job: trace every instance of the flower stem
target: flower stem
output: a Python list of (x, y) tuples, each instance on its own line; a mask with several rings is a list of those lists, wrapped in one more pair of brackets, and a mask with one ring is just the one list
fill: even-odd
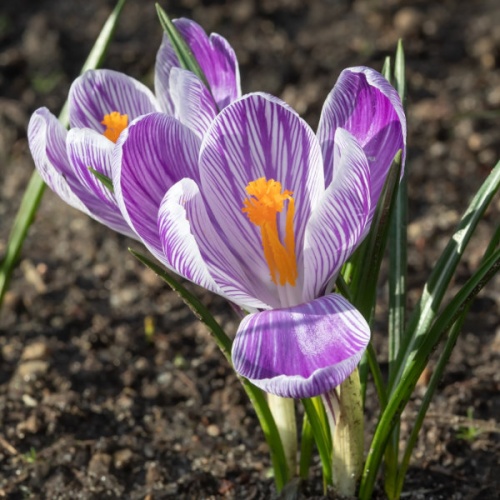
[(297, 451), (298, 447), (297, 430), (295, 411), (294, 399), (288, 398), (283, 398), (272, 394), (268, 394), (268, 404), (277, 426), (284, 450), (290, 479), (296, 476)]
[(336, 492), (346, 496), (354, 496), (358, 482), (361, 476), (363, 464), (364, 434), (363, 412), (361, 394), (361, 388), (358, 370), (356, 369), (332, 394), (324, 395), (325, 408), (329, 417), (333, 444), (332, 474), (334, 488)]

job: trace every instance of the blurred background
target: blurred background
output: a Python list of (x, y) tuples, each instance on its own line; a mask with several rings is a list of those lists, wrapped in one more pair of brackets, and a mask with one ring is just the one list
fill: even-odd
[[(190, 312), (162, 283), (127, 252), (127, 246), (140, 247), (71, 209), (48, 190), (25, 246), (0, 318), (0, 498), (147, 498), (216, 498), (269, 498), (273, 492), (265, 443), (239, 385), (204, 328), (193, 319)], [(366, 65), (381, 70), (385, 56), (393, 55), (399, 38), (404, 40), (408, 78), (409, 280), (409, 308), (417, 300), (420, 288), (474, 193), (500, 157), (500, 3), (496, 0), (413, 0), (257, 0), (221, 1), (181, 0), (161, 3), (171, 17), (186, 16), (229, 39), (239, 59), (243, 92), (265, 91), (283, 98), (316, 128), (324, 99), (344, 67)], [(114, 3), (106, 0), (0, 1), (0, 257), (5, 248), (9, 231), (33, 166), (26, 140), (26, 127), (32, 111), (44, 105), (57, 115), (68, 92)], [(408, 480), (408, 498), (419, 498), (424, 490), (429, 498), (494, 498), (499, 484), (493, 473), (499, 457), (500, 372), (499, 277), (476, 301), (424, 427)], [(162, 35), (153, 0), (128, 0), (104, 66), (122, 71), (152, 86), (155, 57)], [(462, 284), (476, 267), (499, 219), (500, 202), (497, 196), (458, 270), (457, 285)], [(231, 333), (236, 329), (236, 319), (223, 301), (192, 287)], [(375, 342), (382, 360), (385, 355), (385, 283), (382, 275)], [(304, 494), (320, 494), (321, 486), (316, 467)], [(367, 410), (373, 417), (376, 407), (368, 399)], [(403, 419), (411, 425), (412, 405)], [(422, 391), (430, 371), (420, 381)]]

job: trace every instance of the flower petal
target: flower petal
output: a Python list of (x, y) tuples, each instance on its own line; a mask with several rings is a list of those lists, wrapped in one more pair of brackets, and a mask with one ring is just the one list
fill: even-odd
[(213, 32), (209, 38), (212, 49), (212, 53), (208, 55), (207, 66), (204, 71), (210, 86), (213, 96), (220, 110), (241, 96), (239, 67), (235, 52), (227, 40), (223, 37)]
[[(166, 260), (172, 270), (199, 285), (227, 298), (233, 302), (245, 308), (266, 308), (267, 306), (242, 291), (240, 265), (226, 249), (208, 216), (204, 201), (195, 182), (191, 179), (183, 179), (169, 189), (162, 202), (158, 216), (158, 226)], [(209, 262), (205, 261), (200, 251), (199, 243), (205, 247), (209, 246)], [(215, 266), (209, 264), (215, 260)]]
[(344, 129), (337, 128), (335, 139), (335, 155), (334, 160), (336, 167), (333, 179), (311, 217), (306, 228), (304, 258), (304, 277), (303, 300), (308, 301), (323, 294), (328, 283), (336, 274), (352, 253), (364, 235), (370, 213), (370, 167), (362, 148), (354, 137)]
[(150, 90), (140, 82), (126, 75), (115, 71), (102, 69), (103, 70), (89, 70), (75, 80), (70, 89), (69, 96), (69, 113), (71, 127), (90, 128), (103, 134), (105, 126), (101, 123), (105, 115), (115, 111), (128, 116), (129, 123), (139, 116), (159, 110), (159, 104)]
[(102, 135), (90, 129), (71, 129), (68, 134), (67, 141), (67, 151), (75, 176), (86, 189), (95, 193), (104, 203), (116, 206), (112, 192), (103, 185), (89, 170), (91, 168), (111, 178), (111, 161), (113, 148), (114, 144)]
[(90, 129), (71, 129), (68, 134), (66, 143), (68, 156), (72, 169), (72, 185), (75, 192), (86, 205), (94, 218), (120, 233), (136, 238), (137, 236), (124, 219), (117, 205), (114, 194), (106, 187), (97, 178), (88, 168), (92, 168), (108, 177), (111, 177), (111, 163), (114, 144), (100, 134)]
[[(234, 51), (228, 42), (221, 35), (213, 34), (208, 37), (201, 26), (190, 20), (183, 18), (172, 21), (193, 52), (196, 59), (207, 79), (212, 95), (220, 110), (241, 95), (239, 69)], [(157, 54), (155, 72), (155, 89), (163, 110), (172, 115), (174, 110), (170, 95), (169, 84), (170, 72), (173, 67), (180, 67), (178, 59), (167, 35), (164, 35), (160, 48)]]
[(42, 179), (63, 201), (75, 208), (89, 215), (89, 211), (79, 198), (73, 191), (68, 182), (67, 177), (72, 175), (71, 169), (66, 151), (66, 140), (67, 132), (54, 115), (45, 108), (40, 108), (34, 112), (30, 120), (27, 133), (30, 150), (36, 167)]
[(213, 99), (205, 85), (191, 72), (180, 68), (172, 68), (170, 75), (170, 87), (171, 97), (174, 107), (174, 116), (178, 119), (185, 125), (192, 129), (201, 139), (205, 134), (216, 115), (217, 111)]
[[(273, 307), (292, 305), (301, 301), (300, 283), (293, 288), (289, 285), (277, 286), (271, 281), (269, 268), (265, 260), (260, 229), (252, 223), (242, 211), (244, 201), (248, 196), (245, 190), (250, 182), (262, 177), (280, 182), (284, 190), (292, 191), (295, 204), (294, 228), (298, 267), (302, 258), (302, 245), (306, 223), (324, 188), (321, 154), (316, 138), (308, 125), (285, 105), (275, 98), (262, 94), (250, 94), (229, 105), (216, 117), (203, 142), (200, 157), (201, 190), (214, 220), (220, 227), (220, 234), (227, 248), (243, 263), (250, 268), (256, 279), (253, 286), (249, 286), (248, 293)], [(286, 210), (277, 216), (279, 231), (283, 242), (286, 224)]]
[(317, 396), (330, 390), (344, 381), (358, 364), (370, 338), (369, 327), (362, 315), (340, 295), (332, 294), (291, 308), (265, 311), (248, 315), (243, 319), (237, 332), (232, 351), (233, 364), (236, 372), (267, 392), (284, 397), (300, 398)]
[(372, 217), (389, 169), (398, 150), (402, 149), (404, 163), (406, 144), (406, 120), (400, 99), (396, 91), (381, 74), (369, 68), (363, 67), (355, 67), (344, 70), (326, 100), (323, 108), (317, 135), (322, 148), (325, 168), (325, 182), (328, 187), (337, 167), (333, 162), (335, 134), (338, 127), (344, 128), (356, 138), (363, 148), (370, 164), (371, 174)]
[(194, 133), (174, 118), (161, 113), (154, 113), (135, 120), (120, 136), (113, 155), (113, 176), (114, 192), (119, 206), (125, 219), (137, 233), (143, 242), (156, 258), (165, 263), (162, 244), (159, 237), (157, 222), (158, 211), (163, 198), (168, 189), (181, 179), (188, 176), (198, 181), (198, 168), (197, 163), (200, 141)]

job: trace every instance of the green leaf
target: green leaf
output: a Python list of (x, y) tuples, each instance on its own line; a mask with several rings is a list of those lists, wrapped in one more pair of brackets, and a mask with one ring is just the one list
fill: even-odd
[(420, 300), (416, 306), (407, 326), (398, 357), (395, 364), (394, 373), (390, 379), (390, 388), (394, 390), (406, 366), (413, 358), (423, 338), (427, 336), (429, 328), (435, 318), (452, 277), (470, 239), (480, 219), (500, 186), (500, 163), (499, 161), (488, 177), (475, 195), (467, 210), (461, 220), (454, 234), (434, 267), (426, 284)]
[(402, 40), (400, 39), (398, 42), (395, 59), (394, 78), (394, 84), (397, 91), (400, 97), (404, 107), (406, 108), (406, 78), (405, 61), (405, 57)]
[(112, 193), (114, 192), (114, 189), (112, 181), (110, 178), (91, 167), (88, 167), (88, 170)]
[(194, 73), (204, 84), (210, 91), (210, 87), (205, 75), (193, 53), (188, 45), (166, 13), (159, 4), (156, 4), (157, 13), (162, 27), (168, 37), (177, 56), (181, 67)]
[[(407, 218), (408, 204), (407, 175), (406, 170), (398, 188), (395, 208), (391, 217), (388, 246), (389, 250), (388, 283), (389, 301), (388, 338), (389, 356), (388, 354), (389, 376), (395, 371), (396, 361), (403, 338), (406, 322), (407, 280)], [(399, 422), (395, 427), (393, 434), (386, 450), (384, 474), (385, 478), (386, 491), (393, 489), (397, 477), (399, 446)], [(405, 60), (402, 42), (400, 39), (397, 47), (394, 72), (394, 84), (403, 104), (406, 102)]]
[(0, 269), (0, 305), (1, 305), (9, 284), (11, 275), (17, 262), (25, 239), (29, 228), (35, 218), (36, 212), (44, 192), (45, 186), (43, 181), (35, 170), (31, 177), (27, 187), (10, 233), (5, 255), (2, 261)]
[[(324, 482), (328, 485), (332, 485), (332, 443), (327, 420), (326, 419), (319, 409), (323, 406), (318, 406), (318, 398), (306, 398), (301, 400), (310, 423), (315, 442), (318, 449), (322, 465), (323, 476)], [(322, 405), (321, 401), (319, 399), (319, 404)]]
[[(411, 429), (410, 435), (407, 441), (405, 451), (398, 472), (394, 493), (394, 498), (399, 498), (401, 494), (406, 474), (410, 461), (412, 452), (415, 445), (426, 414), (433, 396), (438, 386), (460, 333), (470, 307), (469, 304), (463, 311), (454, 323), (446, 340), (444, 348), (435, 366), (416, 418)], [(499, 225), (482, 259), (483, 264), (492, 255), (500, 242), (500, 227)]]
[(267, 403), (264, 393), (245, 378), (239, 377), (240, 380), (255, 410), (265, 437), (270, 449), (271, 459), (273, 466), (275, 485), (279, 493), (290, 480), (285, 453), (276, 423)]
[(335, 283), (337, 290), (337, 292), (344, 296), (348, 301), (352, 303), (352, 294), (349, 286), (346, 282), (344, 278), (343, 274), (339, 274)]
[(382, 69), (382, 75), (386, 78), (388, 82), (392, 84), (392, 77), (391, 64), (391, 60), (390, 56), (386, 56), (384, 62)]
[[(401, 165), (401, 150), (396, 155), (387, 177), (385, 184), (378, 202), (370, 232), (362, 246), (359, 254), (354, 256), (355, 262), (353, 276), (350, 288), (353, 296), (352, 304), (361, 312), (370, 325), (375, 304), (378, 277), (384, 251), (386, 246), (389, 230), (389, 223), (395, 203), (398, 183), (400, 179)], [(366, 352), (360, 365), (360, 375), (362, 394), (365, 395), (367, 376), (367, 365), (372, 371), (377, 388), (377, 393), (383, 396), (384, 401), (386, 390), (382, 380), (378, 363), (374, 356), (375, 352), (372, 348)]]
[[(500, 161), (476, 194), (450, 242), (439, 259), (429, 278), (420, 301), (412, 318), (403, 335), (399, 336), (399, 352), (392, 352), (397, 358), (391, 357), (390, 386), (394, 392), (398, 390), (404, 373), (408, 366), (414, 361), (416, 356), (422, 356), (421, 348), (424, 343), (431, 335), (431, 327), (438, 311), (447, 288), (467, 244), (471, 237), (480, 218), (486, 209), (500, 184)], [(393, 423), (393, 435), (386, 451), (386, 492), (390, 498), (397, 498), (397, 493), (401, 480), (401, 474), (397, 466), (397, 448), (399, 437), (399, 413)], [(391, 328), (401, 329), (403, 325), (392, 323)], [(403, 458), (403, 462), (408, 458)], [(405, 401), (402, 406), (406, 405)]]
[[(33, 221), (44, 193), (45, 185), (38, 172), (34, 171), (24, 194), (10, 233), (5, 255), (0, 265), (0, 308), (9, 284), (11, 276), (20, 254), (30, 226)], [(104, 58), (126, 0), (119, 0), (102, 29), (87, 59), (82, 68), (82, 73), (89, 69), (97, 68), (102, 62)], [(67, 100), (58, 118), (65, 128), (69, 126), (68, 103)]]
[(178, 281), (169, 274), (160, 266), (142, 254), (130, 248), (129, 252), (140, 261), (154, 272), (176, 292), (197, 318), (206, 325), (213, 336), (217, 344), (232, 367), (231, 351), (232, 343), (231, 340), (217, 322), (213, 316), (206, 307), (202, 304), (200, 300), (190, 292)]
[(299, 475), (301, 479), (307, 480), (309, 476), (309, 472), (312, 458), (313, 447), (314, 443), (314, 438), (311, 425), (306, 413), (303, 417), (303, 422), (301, 434), (301, 445), (300, 454)]
[[(273, 465), (276, 486), (279, 492), (289, 479), (285, 455), (281, 439), (274, 419), (262, 391), (245, 378), (239, 377), (242, 384), (255, 410), (266, 439), (270, 448), (271, 458)], [(231, 353), (232, 341), (227, 335), (209, 311), (197, 297), (187, 290), (184, 286), (161, 267), (147, 257), (129, 247), (131, 254), (153, 271), (175, 291), (198, 319), (205, 324), (231, 367), (232, 363)]]
[(401, 170), (401, 150), (396, 155), (387, 177), (385, 184), (378, 202), (371, 228), (367, 240), (366, 250), (360, 266), (355, 271), (351, 287), (353, 291), (353, 304), (362, 313), (366, 320), (370, 323), (375, 302), (379, 271), (387, 241), (390, 217), (394, 206)]
[(400, 381), (391, 395), (388, 403), (377, 424), (365, 465), (359, 496), (360, 500), (368, 500), (372, 497), (373, 489), (378, 470), (389, 438), (402, 412), (409, 400), (416, 384), (428, 361), (433, 351), (444, 335), (458, 319), (464, 310), (500, 268), (500, 248), (486, 259), (477, 271), (437, 317), (425, 337), (416, 354), (409, 362)]
[[(396, 201), (396, 205), (391, 218), (389, 237), (389, 269), (388, 273), (389, 293), (389, 370), (393, 372), (395, 361), (399, 351), (405, 326), (406, 296), (407, 250), (407, 177), (406, 172), (399, 186)], [(395, 78), (396, 88), (402, 101), (405, 102), (405, 69), (404, 54), (401, 39), (396, 51)]]

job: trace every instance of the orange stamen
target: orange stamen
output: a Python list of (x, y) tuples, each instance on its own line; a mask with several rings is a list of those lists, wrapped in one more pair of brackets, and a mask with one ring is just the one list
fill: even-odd
[[(272, 282), (283, 286), (287, 283), (295, 287), (297, 276), (297, 265), (295, 251), (295, 243), (293, 223), (294, 211), (294, 200), (291, 191), (282, 190), (281, 183), (272, 179), (268, 181), (263, 177), (249, 183), (246, 188), (249, 197), (245, 199), (242, 210), (247, 216), (250, 221), (261, 229), (262, 244), (265, 258), (269, 268)], [(286, 200), (288, 202), (286, 215), (284, 244), (280, 241), (277, 222), (277, 214), (282, 212)]]
[(121, 133), (128, 125), (128, 115), (125, 114), (123, 115), (116, 111), (110, 113), (105, 115), (101, 123), (107, 128), (103, 133), (104, 136), (113, 142), (117, 142), (118, 138)]

